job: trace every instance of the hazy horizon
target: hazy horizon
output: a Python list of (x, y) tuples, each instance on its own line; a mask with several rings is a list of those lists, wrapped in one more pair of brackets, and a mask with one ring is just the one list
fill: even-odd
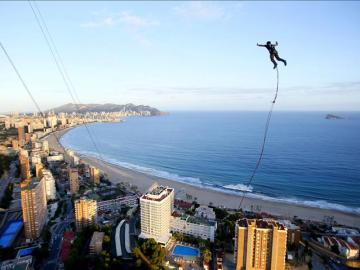
[[(37, 2), (40, 8), (70, 76), (77, 90), (81, 103), (106, 103), (147, 105), (166, 111), (266, 111), (270, 106), (277, 78), (266, 49), (257, 47), (256, 42), (263, 43), (268, 40), (279, 42), (278, 49), (280, 56), (288, 60), (287, 68), (279, 62), (280, 86), (276, 111), (322, 111), (327, 112), (358, 111), (360, 107), (360, 53), (360, 29), (355, 25), (360, 25), (360, 2), (331, 2)], [(0, 30), (1, 41), (14, 61), (43, 111), (72, 102), (53, 61), (28, 2), (0, 2), (0, 21), (3, 26)], [(1, 50), (0, 52), (0, 87), (2, 91), (0, 106), (2, 113), (36, 111), (34, 106)]]

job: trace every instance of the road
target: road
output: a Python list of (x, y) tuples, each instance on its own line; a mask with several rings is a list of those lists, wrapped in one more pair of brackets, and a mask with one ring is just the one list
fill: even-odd
[(65, 202), (67, 205), (65, 216), (64, 220), (58, 222), (54, 225), (52, 233), (50, 254), (49, 255), (47, 262), (44, 268), (46, 270), (57, 270), (61, 248), (63, 233), (67, 230), (71, 228), (71, 225), (70, 225), (73, 220), (73, 215), (72, 206), (70, 198), (66, 197), (68, 198), (65, 198)]
[(130, 237), (130, 243), (131, 249), (135, 248), (136, 246), (136, 240), (138, 233), (137, 235), (136, 224), (137, 220), (136, 217), (133, 216), (129, 218)]

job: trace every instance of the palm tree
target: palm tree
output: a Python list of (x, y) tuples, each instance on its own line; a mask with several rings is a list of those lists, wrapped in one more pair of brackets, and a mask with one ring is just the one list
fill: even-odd
[(207, 265), (210, 261), (212, 256), (211, 252), (207, 249), (204, 249), (202, 253), (203, 260)]

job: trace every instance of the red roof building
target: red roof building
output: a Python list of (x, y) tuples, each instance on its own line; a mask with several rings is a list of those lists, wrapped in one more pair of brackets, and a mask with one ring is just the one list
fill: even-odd
[(63, 262), (67, 259), (70, 254), (72, 241), (73, 241), (75, 237), (74, 233), (70, 231), (65, 231), (63, 235), (63, 240), (61, 248), (60, 256), (60, 260)]
[(175, 198), (174, 203), (175, 207), (182, 209), (187, 209), (185, 210), (191, 209), (193, 205), (192, 204), (192, 203), (181, 200), (176, 200)]

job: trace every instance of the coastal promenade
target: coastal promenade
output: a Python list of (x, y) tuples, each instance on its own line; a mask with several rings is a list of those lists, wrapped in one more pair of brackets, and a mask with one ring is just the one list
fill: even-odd
[[(156, 181), (160, 184), (170, 186), (177, 192), (182, 192), (191, 195), (193, 199), (196, 197), (198, 203), (207, 205), (210, 203), (214, 206), (218, 206), (233, 209), (237, 209), (241, 198), (240, 195), (230, 194), (223, 192), (199, 187), (183, 183), (138, 172), (102, 161), (93, 157), (81, 155), (81, 159), (85, 162), (100, 169), (108, 175), (111, 181), (115, 183), (120, 182), (127, 182), (138, 187), (139, 191), (144, 192), (150, 187), (152, 183)], [(245, 210), (257, 209), (261, 209), (261, 212), (266, 212), (275, 215), (279, 215), (286, 218), (296, 216), (302, 219), (317, 221), (322, 221), (327, 217), (332, 216), (337, 223), (343, 225), (352, 226), (360, 228), (360, 214), (350, 213), (334, 210), (325, 209), (282, 202), (272, 201), (246, 197), (242, 205)], [(64, 150), (60, 147), (52, 133), (47, 137), (50, 148), (60, 152)], [(69, 129), (56, 132), (59, 138), (65, 134)]]

